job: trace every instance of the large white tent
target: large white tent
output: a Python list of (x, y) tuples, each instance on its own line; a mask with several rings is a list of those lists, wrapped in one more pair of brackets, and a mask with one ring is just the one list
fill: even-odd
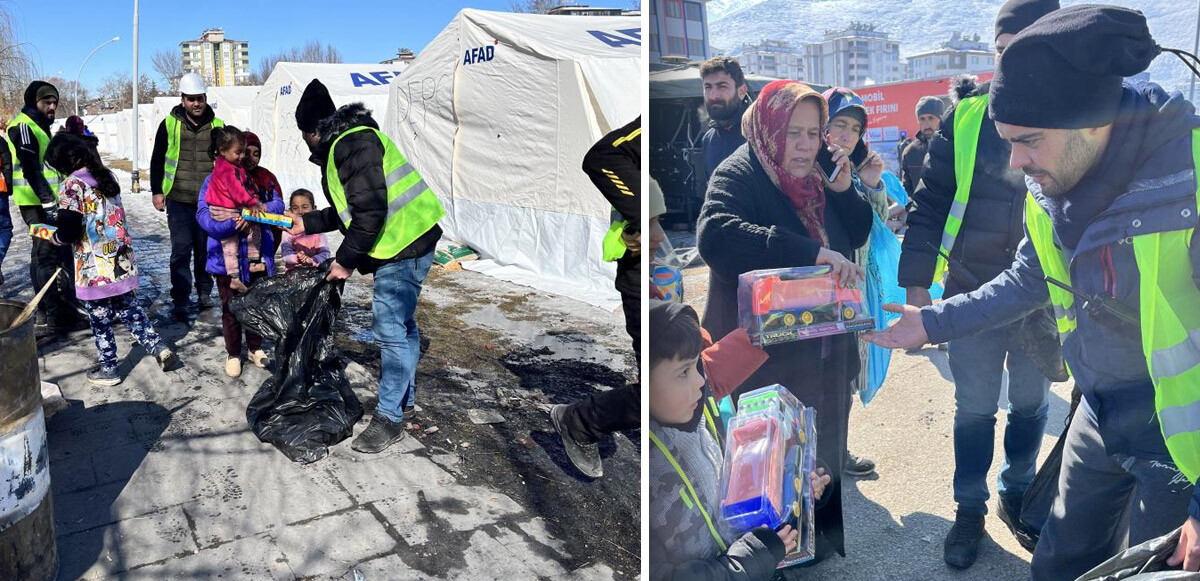
[(441, 224), (450, 237), (477, 249), (483, 260), (467, 262), (467, 268), (613, 310), (620, 302), (613, 287), (614, 267), (601, 259), (601, 241), (609, 223), (610, 207), (581, 169), (582, 158), (596, 140), (640, 115), (643, 96), (640, 26), (637, 18), (528, 15), (465, 9), (406, 68), (402, 81), (391, 85), (387, 131), (442, 200), (448, 214)]
[[(324, 64), (280, 62), (274, 68), (254, 102), (250, 127), (263, 141), (263, 156), (261, 164), (275, 174), (286, 192), (302, 187), (318, 193), (321, 189), (319, 168), (309, 161), (310, 153), (296, 126), (295, 117), (296, 106), (305, 88), (312, 79), (321, 79), (338, 107), (353, 102), (362, 102), (370, 109), (381, 128), (386, 126), (388, 91), (391, 83), (404, 70), (405, 64)], [(318, 205), (326, 205), (323, 195), (318, 195)]]

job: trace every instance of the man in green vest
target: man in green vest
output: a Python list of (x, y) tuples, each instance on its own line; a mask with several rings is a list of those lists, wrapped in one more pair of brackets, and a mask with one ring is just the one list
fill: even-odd
[[(58, 90), (52, 85), (42, 81), (33, 81), (24, 92), (24, 108), (7, 126), (9, 152), (12, 159), (12, 202), (18, 206), (21, 215), (26, 224), (56, 224), (60, 175), (45, 163), (45, 154), (50, 138), (50, 128), (54, 120), (58, 103)], [(30, 274), (33, 288), (39, 289), (49, 281), (59, 267), (64, 269), (38, 306), (38, 329), (60, 339), (70, 332), (90, 327), (88, 321), (78, 310), (74, 291), (71, 249), (34, 237), (31, 242)]]
[[(987, 113), (990, 84), (976, 85), (971, 77), (956, 79), (951, 90), (952, 107), (935, 132), (916, 141), (925, 165), (911, 190), (915, 206), (908, 218), (898, 269), (898, 283), (907, 290), (907, 303), (919, 308), (931, 304), (929, 288), (934, 281), (944, 284), (944, 299), (972, 291), (1007, 269), (1023, 236), (1022, 215), (1025, 186), (1022, 174), (1007, 167), (1011, 147), (1000, 137)], [(983, 535), (989, 497), (988, 473), (993, 463), (997, 410), (1006, 370), (1008, 376), (1006, 424), (1003, 429), (1003, 468), (997, 480), (996, 515), (1016, 534), (1025, 493), (1033, 480), (1048, 413), (1049, 382), (1031, 358), (1029, 341), (1023, 341), (1027, 329), (1039, 329), (1051, 346), (1056, 342), (1047, 312), (1041, 310), (1022, 320), (948, 342), (948, 359), (955, 386), (953, 438), (955, 522), (944, 540), (943, 557), (948, 566), (967, 569), (975, 562)], [(1060, 6), (1057, 0), (1010, 0), (1000, 9), (995, 24), (996, 53), (1002, 53), (1015, 34)], [(938, 249), (957, 259), (954, 268), (948, 268)]]
[(185, 321), (192, 287), (196, 289), (199, 307), (204, 310), (212, 305), (211, 294), (215, 281), (205, 270), (207, 236), (196, 220), (199, 191), (206, 177), (213, 171), (213, 160), (208, 154), (211, 130), (224, 125), (207, 102), (205, 81), (196, 73), (187, 73), (180, 78), (181, 101), (160, 124), (155, 137), (150, 166), (150, 180), (154, 206), (159, 212), (166, 210), (171, 242), (170, 270), (172, 313), (177, 320)]
[(1123, 81), (1145, 70), (1159, 52), (1141, 12), (1118, 7), (1078, 5), (1052, 12), (1016, 36), (1002, 55), (992, 84), (989, 112), (1000, 135), (1011, 144), (1010, 166), (1026, 174), (1025, 237), (1010, 268), (977, 290), (928, 307), (887, 305), (903, 316), (890, 330), (866, 335), (883, 347), (909, 347), (963, 336), (1009, 323), (1049, 304), (1054, 309), (1066, 363), (1083, 398), (1066, 434), (1055, 500), (1034, 551), (1030, 576), (1036, 580), (1074, 579), (1118, 551), (1183, 527), (1169, 564), (1200, 571), (1200, 494), (1194, 484), (1200, 473), (1200, 241), (1195, 233), (1200, 206), (1200, 120), (1192, 104), (1152, 83)]
[(329, 267), (328, 280), (346, 280), (353, 270), (374, 275), (373, 308), (373, 333), (381, 352), (381, 374), (378, 403), (370, 425), (352, 442), (352, 449), (373, 455), (405, 437), (404, 418), (412, 418), (415, 401), (415, 375), (420, 353), (420, 335), (414, 315), (422, 285), (432, 264), (435, 247), (443, 232), (437, 223), (445, 213), (438, 199), (397, 146), (383, 133), (362, 103), (352, 103), (337, 109), (323, 83), (314, 79), (305, 89), (296, 109), (296, 123), (313, 154), (311, 160), (321, 168), (323, 187), (330, 207), (304, 214), (302, 219), (296, 219), (291, 232), (294, 236), (339, 230), (345, 237)]

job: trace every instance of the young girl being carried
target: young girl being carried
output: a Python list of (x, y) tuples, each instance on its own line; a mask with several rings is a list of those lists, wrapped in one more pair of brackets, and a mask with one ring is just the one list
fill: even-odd
[[(237, 211), (248, 210), (257, 215), (267, 210), (255, 194), (256, 186), (242, 166), (242, 159), (245, 153), (246, 140), (242, 131), (232, 126), (212, 129), (209, 155), (214, 158), (215, 165), (205, 198), (206, 203), (211, 207), (222, 208)], [(242, 238), (246, 238), (246, 251), (252, 270), (262, 262), (262, 241), (260, 228), (250, 228), (243, 234), (239, 233), (220, 240), (227, 272), (231, 279), (231, 288), (238, 293), (247, 291), (246, 283), (249, 273), (240, 273), (239, 252)]]

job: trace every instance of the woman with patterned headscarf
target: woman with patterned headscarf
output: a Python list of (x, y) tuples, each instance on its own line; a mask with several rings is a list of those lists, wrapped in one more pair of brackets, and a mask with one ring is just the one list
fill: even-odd
[[(737, 279), (741, 273), (761, 269), (829, 265), (838, 278), (862, 280), (863, 270), (853, 262), (854, 251), (866, 243), (872, 222), (872, 208), (863, 193), (854, 188), (848, 150), (831, 145), (832, 156), (841, 168), (832, 184), (826, 179), (815, 161), (823, 140), (828, 112), (827, 100), (805, 84), (780, 79), (767, 85), (742, 118), (742, 130), (748, 142), (721, 163), (710, 180), (697, 231), (697, 245), (710, 270), (710, 285), (703, 323), (715, 342), (737, 327)], [(842, 467), (845, 459), (847, 411), (850, 405), (851, 385), (861, 367), (853, 333), (767, 346), (768, 360), (735, 394), (777, 383), (787, 387), (805, 405), (816, 409), (818, 460), (826, 466)], [(827, 556), (833, 551), (845, 555), (841, 508), (841, 470), (831, 470), (832, 482), (817, 507), (815, 518), (817, 559)]]

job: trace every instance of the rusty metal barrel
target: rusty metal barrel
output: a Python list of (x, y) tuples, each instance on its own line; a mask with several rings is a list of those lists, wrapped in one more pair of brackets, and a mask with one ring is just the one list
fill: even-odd
[(49, 581), (56, 577), (58, 568), (49, 468), (49, 453), (42, 402), (33, 317), (17, 327), (9, 329), (24, 308), (24, 303), (0, 299), (0, 580)]

